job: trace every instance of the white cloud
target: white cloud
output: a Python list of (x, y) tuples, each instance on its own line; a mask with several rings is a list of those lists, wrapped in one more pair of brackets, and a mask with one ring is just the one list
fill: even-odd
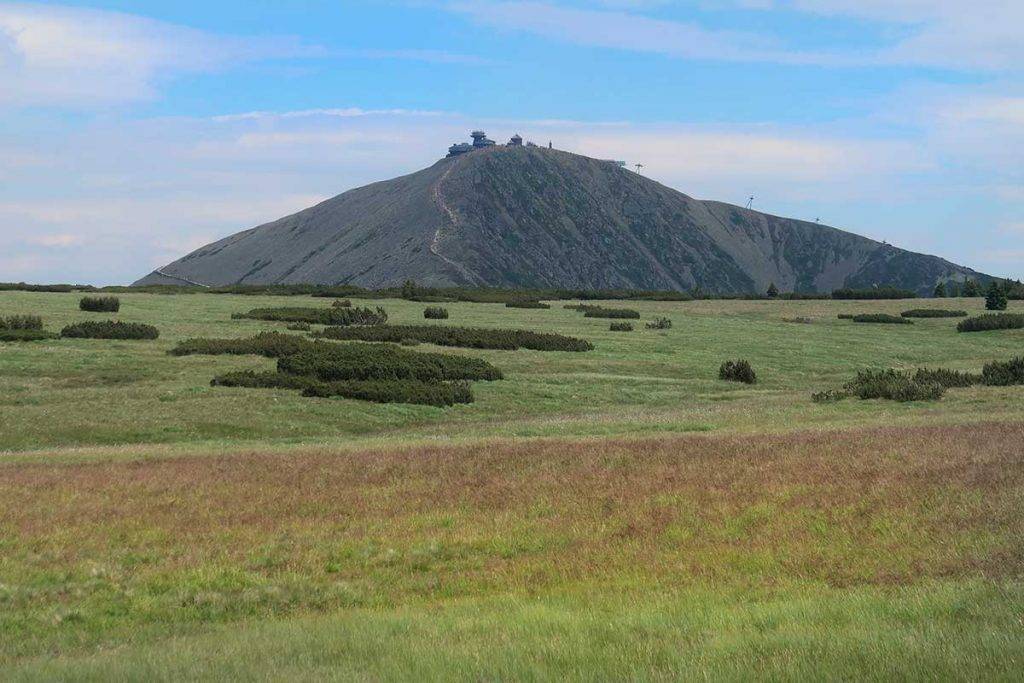
[(189, 28), (122, 13), (60, 6), (0, 2), (0, 105), (94, 105), (129, 102), (153, 98), (159, 80), (184, 73), (212, 71), (243, 62), (289, 56), (318, 54), (318, 50), (301, 46), (293, 40), (219, 36)]

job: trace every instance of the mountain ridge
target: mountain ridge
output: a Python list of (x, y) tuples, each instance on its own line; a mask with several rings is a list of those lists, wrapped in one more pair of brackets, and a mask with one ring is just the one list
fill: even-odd
[(495, 146), (443, 159), (420, 171), (350, 190), (295, 214), (229, 236), (199, 249), (141, 279), (135, 284), (158, 284), (185, 281), (210, 285), (247, 284), (349, 284), (371, 287), (393, 286), (409, 279), (426, 286), (555, 287), (573, 289), (701, 290), (718, 293), (761, 292), (773, 281), (782, 291), (828, 291), (842, 287), (897, 286), (928, 294), (938, 282), (988, 276), (937, 257), (915, 253), (832, 227), (763, 213), (717, 201), (699, 200), (607, 161), (540, 147)]

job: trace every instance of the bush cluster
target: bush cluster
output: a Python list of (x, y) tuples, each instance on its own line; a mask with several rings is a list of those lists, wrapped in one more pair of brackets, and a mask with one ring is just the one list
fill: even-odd
[(315, 347), (315, 343), (302, 337), (278, 332), (263, 332), (251, 338), (225, 339), (194, 338), (181, 341), (167, 353), (175, 356), (198, 355), (258, 355), (270, 358), (278, 358)]
[(629, 332), (634, 330), (633, 324), (628, 322), (612, 322), (610, 325), (610, 331), (616, 331)]
[(982, 378), (980, 375), (941, 368), (935, 369), (919, 368), (914, 373), (912, 377), (916, 382), (923, 384), (937, 383), (945, 388), (961, 388), (973, 386), (982, 382)]
[(346, 398), (383, 403), (403, 403), (447, 407), (456, 404), (467, 404), (473, 402), (474, 398), (469, 384), (465, 382), (453, 382), (449, 383), (437, 382), (373, 380), (375, 381), (348, 381), (316, 383), (304, 388), (303, 396), (324, 398), (338, 396)]
[(448, 310), (439, 306), (429, 306), (424, 309), (423, 317), (426, 319), (448, 319), (449, 315)]
[(218, 375), (211, 382), (211, 386), (254, 388), (273, 388), (297, 390), (303, 390), (317, 383), (316, 380), (306, 377), (278, 372), (264, 372), (242, 371)]
[(540, 301), (530, 300), (516, 300), (507, 302), (505, 306), (509, 308), (534, 309), (549, 309), (552, 307), (548, 304)]
[(639, 312), (631, 309), (613, 308), (607, 308), (599, 306), (589, 306), (583, 309), (584, 317), (593, 318), (630, 319), (638, 319), (641, 317)]
[(652, 321), (645, 324), (646, 329), (658, 329), (660, 330), (672, 328), (672, 321), (666, 317), (659, 317)]
[(993, 362), (984, 366), (982, 376), (983, 383), (990, 386), (1007, 386), (1024, 384), (1024, 357), (1017, 357), (1009, 361), (1003, 362)]
[(286, 329), (292, 331), (309, 331), (312, 329), (310, 323), (298, 322), (296, 323), (291, 323), (286, 326)]
[(19, 330), (43, 330), (43, 322), (41, 317), (32, 315), (15, 315), (6, 317), (0, 318), (0, 330), (8, 331)]
[(965, 319), (958, 324), (957, 329), (960, 332), (971, 332), (995, 330), (1016, 329), (1024, 328), (1024, 314), (1017, 314), (998, 313), (994, 314), (986, 314)]
[(237, 313), (232, 315), (232, 319), (252, 319), (268, 321), (291, 322), (302, 322), (313, 324), (345, 326), (354, 325), (382, 325), (387, 322), (388, 315), (383, 308), (377, 307), (375, 311), (368, 308), (352, 308), (340, 307), (323, 308), (301, 307), (280, 307), (276, 308), (257, 308), (245, 313)]
[(540, 333), (531, 331), (427, 325), (383, 325), (370, 327), (330, 327), (314, 335), (330, 339), (398, 343), (409, 339), (441, 346), (506, 350), (528, 349), (542, 351), (588, 351), (593, 349), (593, 345), (584, 340), (550, 333)]
[(278, 358), (278, 370), (285, 373), (313, 377), (324, 382), (350, 380), (415, 380), (431, 382), (459, 380), (498, 380), (503, 378), (500, 370), (482, 359), (444, 354), (410, 351), (393, 345), (371, 344), (334, 344), (320, 343), (312, 348)]
[(86, 285), (56, 284), (45, 285), (21, 283), (0, 283), (0, 291), (15, 291), (55, 293), (67, 293), (75, 291), (85, 291), (94, 289), (93, 287)]
[(854, 380), (847, 383), (840, 389), (835, 389), (813, 394), (811, 399), (817, 402), (837, 401), (851, 396), (863, 399), (885, 399), (901, 402), (925, 400), (939, 400), (945, 392), (945, 386), (933, 376), (923, 375), (919, 376), (889, 368), (888, 370), (866, 370), (858, 372)]
[(855, 323), (901, 324), (913, 324), (913, 321), (904, 317), (881, 313), (874, 313), (870, 314), (861, 314), (853, 315), (850, 319)]
[(969, 315), (966, 311), (958, 310), (936, 309), (913, 309), (900, 313), (903, 318), (948, 318), (965, 317)]
[(861, 289), (845, 288), (833, 290), (832, 295), (832, 299), (855, 300), (909, 299), (912, 298), (917, 298), (917, 294), (912, 291), (890, 287), (878, 287), (880, 288)]
[(738, 360), (736, 361), (727, 361), (720, 366), (719, 373), (719, 379), (727, 381), (734, 381), (749, 384), (755, 384), (757, 380), (755, 372), (749, 362), (745, 360)]
[(332, 308), (352, 308), (352, 302), (348, 299), (337, 299), (332, 302)]
[(61, 337), (73, 338), (111, 339), (126, 340), (152, 340), (159, 338), (159, 330), (154, 326), (138, 323), (132, 323), (116, 321), (87, 321), (68, 325), (61, 330)]
[(80, 310), (91, 312), (118, 312), (120, 308), (120, 302), (119, 298), (114, 296), (92, 297), (87, 296), (82, 298), (79, 303)]
[(23, 342), (44, 340), (58, 338), (56, 334), (51, 332), (39, 329), (4, 329), (0, 328), (0, 342)]

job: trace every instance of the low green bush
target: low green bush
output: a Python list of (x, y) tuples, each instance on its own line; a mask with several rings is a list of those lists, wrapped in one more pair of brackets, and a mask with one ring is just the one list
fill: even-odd
[(435, 382), (374, 380), (376, 381), (344, 381), (313, 384), (303, 390), (303, 395), (309, 397), (340, 397), (382, 403), (400, 403), (426, 405), (441, 407), (470, 403), (474, 400), (470, 386), (464, 382)]
[(593, 318), (633, 319), (638, 319), (641, 317), (638, 311), (630, 309), (624, 309), (606, 308), (598, 306), (589, 306), (583, 310), (584, 317)]
[(855, 316), (855, 314), (838, 314), (837, 318), (840, 320), (852, 320)]
[(1024, 384), (1024, 357), (1017, 357), (1009, 361), (1003, 362), (993, 362), (984, 366), (982, 376), (983, 383), (990, 386), (1007, 386)]
[(745, 360), (738, 360), (736, 361), (727, 361), (720, 366), (719, 373), (719, 379), (727, 381), (734, 381), (749, 384), (755, 384), (757, 380), (755, 372), (749, 362)]
[(61, 337), (73, 338), (111, 339), (124, 340), (153, 340), (159, 338), (159, 330), (154, 326), (138, 323), (132, 323), (116, 321), (88, 321), (68, 325), (61, 330)]
[(268, 371), (264, 372), (242, 371), (223, 374), (215, 377), (211, 382), (211, 386), (258, 388), (272, 388), (298, 390), (303, 390), (317, 383), (316, 379), (284, 373)]
[(886, 399), (900, 402), (934, 400), (941, 399), (946, 389), (940, 382), (931, 381), (918, 382), (910, 373), (889, 369), (887, 370), (867, 370), (859, 372), (856, 378), (843, 387), (846, 392), (861, 399)]
[(855, 315), (851, 318), (854, 323), (896, 324), (904, 324), (902, 325), (914, 324), (912, 320), (899, 316), (881, 313), (874, 313), (870, 314), (859, 314)]
[(616, 331), (629, 332), (634, 330), (632, 323), (624, 322), (612, 322), (610, 325), (610, 331)]
[(439, 306), (429, 306), (424, 309), (423, 317), (426, 319), (447, 319), (449, 316), (447, 309)]
[(921, 368), (916, 370), (912, 377), (914, 381), (923, 384), (935, 383), (939, 384), (945, 388), (961, 388), (973, 386), (982, 382), (982, 376), (975, 374), (945, 369), (931, 369)]
[(387, 321), (387, 314), (383, 308), (377, 307), (375, 311), (368, 308), (347, 308), (278, 307), (276, 308), (259, 308), (251, 310), (246, 313), (237, 313), (232, 315), (232, 319), (253, 319), (267, 321), (292, 322), (303, 322), (311, 324), (333, 325), (338, 326), (363, 325), (384, 325)]
[(551, 309), (550, 305), (546, 303), (538, 301), (526, 300), (521, 301), (509, 301), (504, 305), (508, 308), (535, 309)]
[(91, 312), (118, 312), (120, 308), (120, 301), (118, 297), (111, 296), (97, 297), (87, 297), (82, 298), (79, 303), (80, 310)]
[(502, 380), (502, 372), (482, 359), (444, 354), (410, 351), (393, 345), (371, 344), (322, 344), (278, 359), (278, 370), (286, 373), (312, 377), (325, 382), (351, 380), (416, 380), (428, 382), (460, 380)]
[(0, 329), (0, 342), (24, 342), (37, 341), (58, 338), (57, 334), (48, 331), (37, 329)]
[(878, 287), (880, 288), (861, 289), (847, 288), (837, 289), (832, 292), (832, 299), (855, 300), (879, 300), (916, 298), (917, 294), (911, 291), (889, 287)]
[(672, 321), (666, 317), (659, 317), (645, 325), (646, 329), (659, 330), (669, 329), (672, 328)]
[(585, 340), (548, 333), (541, 333), (523, 330), (511, 330), (430, 325), (383, 325), (368, 327), (329, 327), (314, 336), (330, 339), (396, 343), (410, 339), (441, 346), (506, 350), (526, 349), (544, 351), (566, 351), (579, 352), (592, 350), (593, 346)]
[(347, 299), (337, 299), (332, 302), (332, 308), (352, 308), (352, 302)]
[(0, 318), (0, 330), (43, 330), (43, 322), (41, 317), (32, 315), (14, 315)]
[(297, 323), (291, 323), (286, 326), (286, 329), (292, 331), (309, 331), (312, 329), (310, 323), (299, 322)]
[(913, 309), (900, 313), (903, 318), (947, 318), (968, 317), (967, 311), (957, 310), (934, 309)]
[(263, 332), (251, 338), (220, 339), (214, 338), (193, 338), (181, 341), (167, 353), (175, 356), (198, 355), (258, 355), (270, 358), (277, 358), (314, 347), (314, 342), (300, 336), (274, 332)]
[(960, 332), (969, 332), (1014, 329), (1019, 329), (1024, 328), (1024, 314), (993, 313), (995, 314), (986, 314), (965, 319), (958, 324), (957, 329)]

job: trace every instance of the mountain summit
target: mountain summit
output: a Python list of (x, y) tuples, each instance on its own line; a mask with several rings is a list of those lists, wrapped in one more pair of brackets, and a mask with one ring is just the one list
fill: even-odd
[(937, 257), (921, 255), (820, 224), (778, 217), (719, 202), (697, 200), (613, 163), (539, 146), (464, 145), (454, 154), (417, 173), (354, 189), (295, 214), (224, 238), (144, 277), (135, 284), (199, 284), (208, 285), (281, 283), (352, 284), (371, 288), (396, 285), (408, 279), (430, 287), (458, 285), (589, 289), (702, 290), (720, 293), (763, 292), (772, 281), (783, 291), (829, 291), (835, 288), (889, 285), (929, 293), (939, 281), (985, 276)]

